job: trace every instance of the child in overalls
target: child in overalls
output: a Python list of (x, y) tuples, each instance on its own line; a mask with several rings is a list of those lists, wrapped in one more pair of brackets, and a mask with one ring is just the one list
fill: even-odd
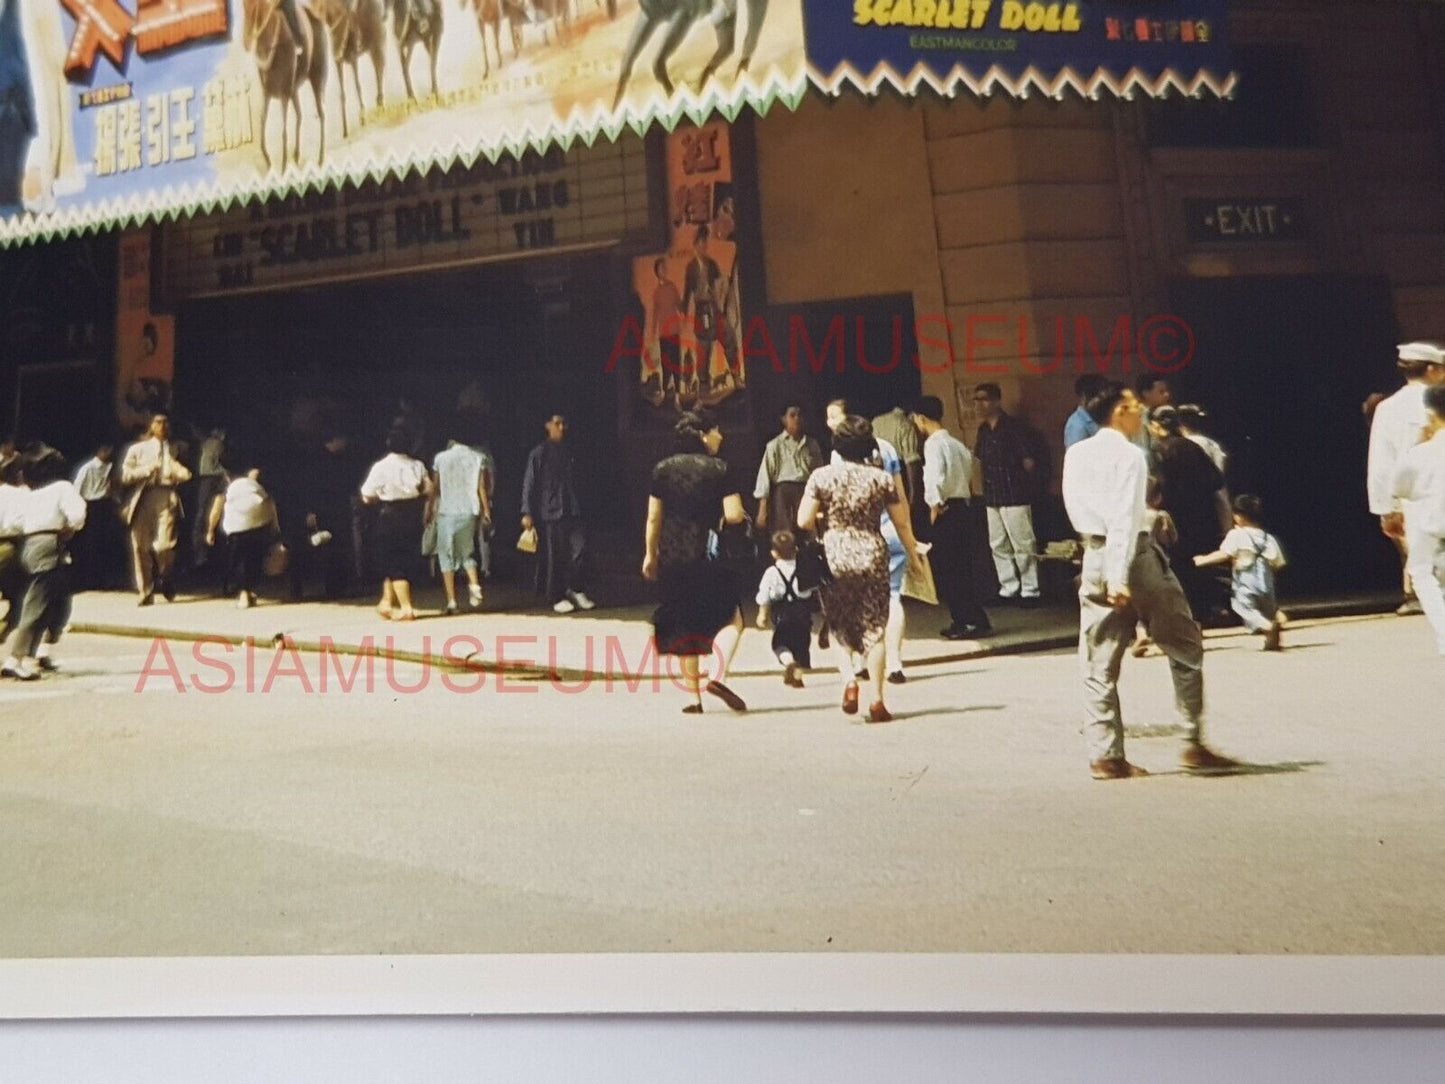
[(772, 535), (772, 554), (774, 562), (763, 574), (756, 599), (759, 609), (757, 624), (760, 629), (767, 629), (770, 620), (774, 631), (771, 645), (775, 655), (784, 667), (783, 680), (786, 685), (797, 688), (803, 687), (800, 669), (812, 667), (810, 652), (812, 635), (813, 589), (799, 587), (797, 580), (797, 546), (795, 536), (789, 531), (778, 531)]
[(1286, 563), (1277, 539), (1262, 527), (1263, 503), (1257, 496), (1245, 494), (1237, 497), (1233, 504), (1235, 526), (1223, 539), (1217, 552), (1194, 557), (1196, 567), (1233, 561), (1231, 605), (1251, 633), (1265, 635), (1264, 651), (1281, 651), (1281, 621), (1275, 590), (1275, 574)]

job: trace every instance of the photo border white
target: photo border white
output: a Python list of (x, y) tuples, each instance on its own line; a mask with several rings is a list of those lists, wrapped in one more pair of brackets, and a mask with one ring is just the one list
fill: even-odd
[(1327, 956), (986, 954), (609, 954), (13, 959), (0, 961), (0, 1019), (54, 1019), (457, 1015), (833, 1013), (1136, 1014), (1161, 1015), (1445, 1016), (1445, 956)]

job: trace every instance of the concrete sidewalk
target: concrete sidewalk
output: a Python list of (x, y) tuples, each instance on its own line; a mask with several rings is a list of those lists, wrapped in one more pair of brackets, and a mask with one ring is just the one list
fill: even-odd
[[(242, 645), (249, 639), (268, 647), (283, 637), (301, 651), (367, 654), (460, 669), (505, 670), (518, 679), (581, 681), (653, 674), (652, 662), (646, 660), (650, 642), (652, 605), (630, 602), (609, 606), (604, 588), (595, 611), (564, 616), (537, 609), (531, 593), (515, 587), (489, 585), (483, 609), (443, 616), (440, 592), (425, 589), (418, 594), (418, 619), (410, 623), (383, 620), (370, 599), (286, 603), (264, 600), (254, 609), (238, 610), (232, 598), (181, 595), (171, 605), (158, 598), (154, 606), (141, 608), (131, 592), (88, 592), (75, 596), (71, 631), (187, 642), (207, 639)], [(1077, 606), (1071, 603), (1028, 610), (1000, 607), (990, 609), (995, 634), (980, 641), (946, 641), (936, 634), (947, 622), (946, 611), (907, 600), (908, 634), (904, 647), (904, 662), (919, 665), (1072, 647), (1077, 641)], [(1395, 602), (1386, 596), (1360, 595), (1289, 603), (1288, 610), (1294, 620), (1388, 611)], [(770, 633), (753, 627), (754, 609), (747, 607), (747, 626), (732, 671), (738, 677), (764, 676), (780, 671), (770, 649)], [(832, 668), (832, 653), (814, 650), (814, 669)], [(1210, 635), (1238, 635), (1241, 630), (1232, 629)]]

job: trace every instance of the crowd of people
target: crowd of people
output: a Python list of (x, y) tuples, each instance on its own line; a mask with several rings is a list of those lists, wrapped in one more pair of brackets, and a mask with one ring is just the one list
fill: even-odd
[[(868, 723), (890, 721), (884, 686), (904, 684), (904, 590), (948, 608), (945, 640), (991, 636), (990, 607), (1039, 605), (1040, 549), (1032, 515), (1051, 479), (1047, 444), (1029, 424), (1003, 410), (1000, 387), (985, 382), (972, 391), (979, 424), (972, 449), (946, 428), (942, 401), (930, 395), (869, 420), (838, 399), (826, 405), (827, 447), (806, 431), (803, 404), (789, 401), (758, 465), (751, 516), (723, 455), (723, 431), (706, 408), (681, 413), (672, 450), (652, 471), (641, 576), (659, 587), (653, 630), (658, 651), (679, 658), (690, 696), (683, 712), (701, 714), (707, 694), (740, 713), (747, 705), (726, 682), (752, 599), (789, 687), (803, 686), (815, 636), (837, 665), (843, 712), (859, 715), (866, 682)], [(57, 665), (51, 652), (68, 622), (72, 588), (113, 588), (123, 538), (139, 606), (173, 598), (182, 507), (193, 517), (190, 557), (245, 609), (254, 606), (265, 577), (286, 573), (293, 600), (313, 581), (331, 599), (371, 577), (382, 583), (376, 612), (387, 621), (417, 618), (411, 585), (424, 555), (436, 557), (449, 614), (460, 613), (459, 573), (471, 608), (482, 606), (494, 526), (495, 462), (460, 413), (429, 465), (420, 457), (424, 424), (404, 401), (386, 434), (384, 456), (365, 469), (344, 437), (334, 435), (264, 466), (215, 427), (178, 442), (159, 413), (122, 453), (103, 445), (73, 472), (51, 447), (0, 445), (0, 599), (6, 600), (4, 676), (30, 682)], [(1094, 777), (1109, 780), (1144, 774), (1125, 759), (1117, 680), (1125, 651), (1157, 650), (1168, 657), (1191, 771), (1237, 767), (1203, 743), (1203, 629), (1232, 613), (1273, 652), (1281, 649), (1285, 615), (1278, 605), (1274, 578), (1286, 561), (1257, 495), (1229, 496), (1226, 451), (1204, 431), (1207, 414), (1197, 405), (1174, 406), (1168, 381), (1149, 373), (1130, 388), (1096, 373), (1077, 380), (1078, 407), (1064, 422), (1063, 505), (1080, 545), (1079, 597), (1087, 738)], [(1413, 342), (1399, 347), (1402, 390), (1370, 400), (1369, 503), (1401, 554), (1408, 598), (1400, 613), (1425, 612), (1445, 650), (1445, 348)], [(557, 413), (526, 460), (519, 521), (523, 547), (538, 550), (537, 589), (559, 615), (593, 609), (585, 583), (587, 535), (565, 415)], [(970, 514), (977, 467), (998, 593), (983, 599)]]

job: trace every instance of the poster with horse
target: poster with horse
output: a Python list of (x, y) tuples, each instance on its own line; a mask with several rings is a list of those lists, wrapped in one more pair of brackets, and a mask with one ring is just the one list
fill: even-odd
[(780, 96), (796, 102), (807, 80), (800, 0), (315, 0), (30, 0), (0, 5), (0, 98), (16, 105), (0, 112), (0, 244), (210, 209), (241, 199), (301, 191), (437, 165), (616, 136), (626, 127), (752, 105), (762, 109)]

